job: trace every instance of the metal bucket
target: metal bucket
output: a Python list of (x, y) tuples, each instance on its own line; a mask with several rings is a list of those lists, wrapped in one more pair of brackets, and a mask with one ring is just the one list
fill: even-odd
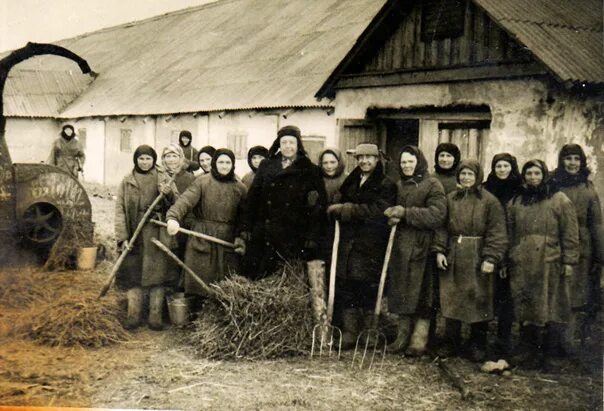
[(186, 325), (189, 320), (190, 315), (191, 297), (185, 297), (184, 293), (175, 293), (167, 297), (167, 302), (169, 315), (171, 323), (176, 326), (182, 326)]
[(94, 270), (95, 266), (97, 254), (97, 247), (84, 247), (78, 249), (77, 258), (77, 266), (78, 270)]

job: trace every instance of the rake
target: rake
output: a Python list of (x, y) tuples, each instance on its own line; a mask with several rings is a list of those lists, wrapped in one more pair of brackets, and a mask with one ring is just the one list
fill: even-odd
[(357, 339), (353, 356), (352, 363), (352, 368), (366, 369), (370, 370), (373, 368), (376, 358), (380, 357), (379, 368), (381, 368), (385, 359), (387, 342), (384, 334), (378, 330), (378, 323), (381, 310), (381, 305), (388, 267), (391, 255), (397, 226), (395, 224), (391, 229), (380, 278), (379, 288), (374, 311), (370, 325), (360, 333)]
[(325, 356), (330, 357), (335, 356), (340, 360), (342, 341), (342, 333), (340, 329), (332, 325), (334, 307), (335, 291), (335, 281), (340, 233), (339, 221), (335, 221), (334, 239), (332, 249), (332, 255), (330, 268), (329, 291), (327, 305), (325, 310), (324, 267), (324, 262), (320, 261), (321, 265), (316, 268), (310, 268), (313, 262), (309, 262), (309, 280), (311, 283), (311, 289), (316, 290), (316, 294), (315, 298), (317, 301), (314, 305), (321, 305), (321, 309), (314, 310), (321, 313), (313, 330), (312, 334), (311, 357), (317, 356), (320, 357)]

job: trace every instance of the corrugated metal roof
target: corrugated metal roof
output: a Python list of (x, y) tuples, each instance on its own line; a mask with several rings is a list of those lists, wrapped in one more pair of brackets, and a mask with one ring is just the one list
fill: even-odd
[[(329, 106), (329, 102), (318, 103), (314, 95), (387, 0), (221, 0), (217, 2), (79, 36), (58, 43), (84, 57), (99, 75), (86, 91), (59, 115), (70, 118), (104, 115), (135, 115), (282, 107)], [(41, 56), (21, 64), (28, 69), (51, 70), (65, 70), (67, 63)], [(17, 96), (13, 100), (8, 106), (16, 104)]]
[(604, 83), (604, 46), (602, 29), (603, 9), (601, 0), (479, 0), (473, 0), (489, 14), (492, 18), (535, 55), (540, 60), (562, 81), (598, 83)]

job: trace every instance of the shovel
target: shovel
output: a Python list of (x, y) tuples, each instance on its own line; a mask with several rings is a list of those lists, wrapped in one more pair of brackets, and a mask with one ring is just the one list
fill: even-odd
[(386, 338), (384, 334), (378, 331), (378, 323), (381, 310), (381, 305), (388, 267), (391, 255), (397, 226), (394, 224), (391, 228), (383, 265), (381, 273), (377, 297), (374, 312), (370, 326), (358, 335), (352, 361), (352, 366), (361, 369), (371, 369), (377, 356), (381, 355), (380, 368), (382, 367), (385, 358), (386, 350)]

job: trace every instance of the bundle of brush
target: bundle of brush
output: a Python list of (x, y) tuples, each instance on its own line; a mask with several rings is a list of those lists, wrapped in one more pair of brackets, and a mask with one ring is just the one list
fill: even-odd
[(200, 356), (213, 359), (238, 359), (242, 358), (254, 360), (275, 358), (309, 353), (313, 324), (313, 316), (304, 265), (299, 262), (285, 265), (279, 273), (258, 281), (251, 281), (235, 274), (213, 286), (218, 290), (218, 296), (207, 300), (198, 319), (191, 324), (193, 329), (186, 337)]
[(46, 262), (43, 269), (52, 271), (75, 267), (75, 260), (78, 248), (82, 247), (93, 246), (90, 242), (93, 236), (94, 228), (94, 224), (83, 220), (74, 220), (65, 226), (61, 234), (51, 248)]

